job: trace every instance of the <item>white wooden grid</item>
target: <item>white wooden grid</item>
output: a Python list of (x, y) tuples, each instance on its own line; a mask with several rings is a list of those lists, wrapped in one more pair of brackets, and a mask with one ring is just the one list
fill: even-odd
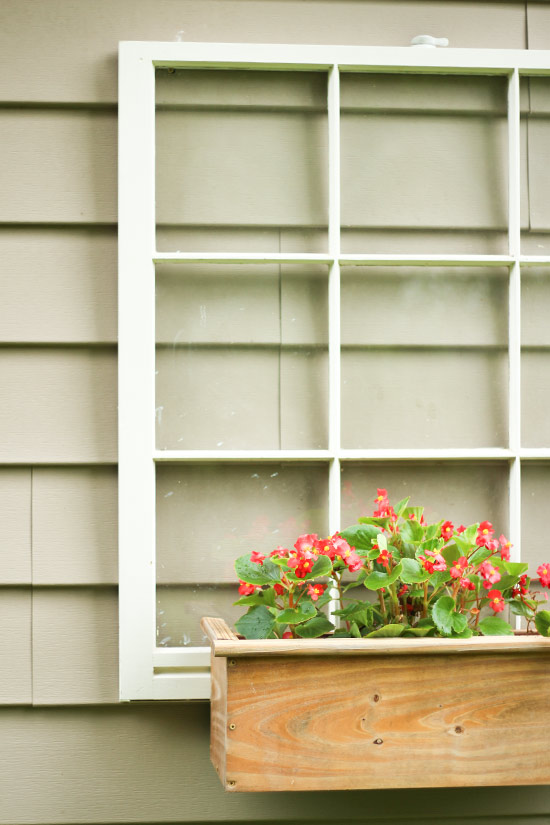
[[(168, 462), (293, 461), (326, 463), (329, 468), (329, 529), (340, 528), (340, 467), (342, 461), (506, 461), (509, 465), (510, 534), (516, 558), (520, 558), (521, 461), (550, 460), (550, 448), (533, 449), (521, 447), (520, 322), (520, 267), (550, 264), (550, 257), (520, 254), (520, 135), (519, 76), (550, 75), (550, 51), (491, 50), (241, 44), (126, 42), (120, 44), (119, 105), (119, 442), (120, 700), (205, 698), (209, 697), (208, 648), (156, 648), (155, 483), (155, 464)], [(328, 450), (159, 450), (155, 447), (155, 264), (184, 262), (233, 263), (325, 263), (329, 268), (329, 435)], [(329, 192), (328, 254), (157, 252), (155, 234), (155, 71), (156, 67), (320, 71), (328, 74)], [(341, 449), (340, 423), (340, 268), (354, 266), (501, 266), (509, 269), (509, 442), (507, 448), (443, 449)], [(342, 254), (340, 243), (340, 74), (347, 71), (508, 76), (508, 172), (509, 178), (508, 255), (421, 254)]]

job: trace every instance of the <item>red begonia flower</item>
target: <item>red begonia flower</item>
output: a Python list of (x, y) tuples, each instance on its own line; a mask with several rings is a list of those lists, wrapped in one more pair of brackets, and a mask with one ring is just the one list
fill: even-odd
[(449, 541), (453, 535), (454, 527), (451, 521), (445, 521), (441, 527), (441, 536), (445, 541)]
[(256, 551), (252, 551), (251, 553), (251, 557), (250, 558), (251, 562), (256, 563), (262, 565), (265, 559), (265, 555), (263, 555), (260, 553)]
[(476, 545), (481, 546), (487, 546), (489, 542), (492, 538), (494, 530), (493, 526), (489, 521), (484, 521), (480, 523), (477, 533), (476, 540)]
[(505, 603), (500, 590), (494, 589), (488, 592), (488, 596), (491, 601), (490, 601), (489, 605), (493, 610), (496, 613), (503, 611), (505, 607)]
[(510, 560), (510, 552), (512, 545), (510, 541), (502, 534), (499, 536), (499, 541), (501, 549), (500, 555), (503, 560), (508, 561)]
[(327, 586), (320, 584), (312, 585), (308, 583), (308, 589), (307, 594), (311, 597), (312, 601), (317, 601), (323, 594)]
[(501, 575), (498, 569), (488, 560), (486, 560), (480, 565), (479, 569), (479, 573), (485, 581), (491, 584), (495, 584), (501, 579)]
[(261, 585), (257, 585), (249, 584), (239, 579), (240, 585), (238, 589), (239, 594), (245, 596), (252, 595), (256, 589), (261, 589)]

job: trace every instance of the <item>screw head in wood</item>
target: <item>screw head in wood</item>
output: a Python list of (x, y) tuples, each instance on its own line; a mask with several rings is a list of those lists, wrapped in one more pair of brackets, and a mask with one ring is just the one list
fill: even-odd
[(229, 725), (229, 729), (231, 730), (235, 730), (236, 726), (235, 723), (230, 723)]
[(373, 743), (377, 745), (379, 745), (383, 744), (383, 740), (379, 738), (376, 738)]

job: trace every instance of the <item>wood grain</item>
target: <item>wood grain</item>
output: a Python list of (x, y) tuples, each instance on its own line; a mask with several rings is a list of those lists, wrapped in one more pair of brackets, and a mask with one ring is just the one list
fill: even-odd
[(221, 619), (204, 618), (201, 624), (212, 645), (211, 759), (227, 791), (340, 790), (382, 788), (411, 788), (550, 784), (550, 766), (546, 757), (550, 714), (550, 639), (525, 634), (511, 637), (479, 637), (469, 640), (435, 639), (391, 639), (239, 640)]
[(235, 664), (227, 669), (227, 733), (226, 790), (239, 791), (326, 790), (550, 784), (550, 767), (547, 759), (550, 687), (550, 659), (534, 651), (520, 655), (487, 653), (457, 657), (452, 654), (321, 658), (281, 657), (275, 662), (257, 657), (235, 659)]
[[(379, 655), (386, 654), (411, 656), (419, 654), (446, 654), (503, 653), (510, 654), (536, 651), (550, 656), (550, 638), (544, 638), (538, 635), (497, 636), (479, 636), (467, 640), (439, 638), (418, 638), (338, 639), (332, 638), (306, 639), (268, 639), (254, 640), (240, 639), (233, 633), (222, 619), (204, 618), (201, 623), (212, 642), (214, 656), (251, 657), (274, 656), (308, 656)], [(550, 669), (550, 658), (547, 663)]]

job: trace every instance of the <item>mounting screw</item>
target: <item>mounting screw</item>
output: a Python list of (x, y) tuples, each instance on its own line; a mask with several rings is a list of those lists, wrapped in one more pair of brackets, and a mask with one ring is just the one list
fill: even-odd
[(235, 730), (236, 728), (236, 727), (235, 723), (230, 723), (229, 725), (229, 729), (231, 730)]
[(171, 67), (170, 66), (167, 70), (168, 73), (170, 74), (174, 74), (175, 72), (175, 68)]
[(379, 745), (383, 744), (383, 740), (379, 738), (377, 739), (375, 739), (373, 743), (377, 745)]
[(228, 662), (230, 666), (236, 666), (237, 662), (236, 659), (230, 659)]
[(236, 785), (236, 781), (232, 780), (230, 780), (227, 782), (228, 786), (234, 787)]

